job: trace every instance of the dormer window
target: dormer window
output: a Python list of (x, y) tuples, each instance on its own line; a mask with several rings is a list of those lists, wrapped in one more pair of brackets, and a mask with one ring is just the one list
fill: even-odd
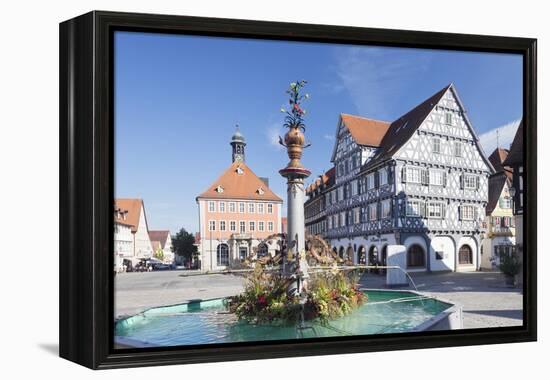
[(245, 172), (244, 171), (240, 166), (238, 168), (237, 166), (236, 172), (237, 174), (241, 175)]
[(263, 195), (265, 192), (262, 187), (259, 187), (257, 190), (257, 192), (259, 195)]
[(218, 185), (215, 190), (215, 191), (219, 193), (223, 193), (224, 190), (222, 186), (220, 185)]

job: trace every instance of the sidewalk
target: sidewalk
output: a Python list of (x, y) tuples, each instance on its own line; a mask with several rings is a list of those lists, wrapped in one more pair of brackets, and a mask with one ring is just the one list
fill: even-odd
[[(469, 272), (463, 273), (447, 272), (445, 273), (410, 273), (418, 291), (430, 295), (442, 298), (463, 305), (464, 328), (476, 328), (514, 326), (522, 325), (523, 311), (523, 298), (522, 289), (514, 288), (509, 288), (504, 285), (504, 279), (502, 274), (498, 272)], [(367, 274), (363, 275), (360, 281), (361, 287), (385, 289), (385, 275)], [(402, 288), (414, 290), (413, 286)]]

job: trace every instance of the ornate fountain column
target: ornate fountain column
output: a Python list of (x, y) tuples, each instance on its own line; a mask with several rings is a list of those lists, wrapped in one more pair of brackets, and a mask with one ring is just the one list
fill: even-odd
[(301, 101), (308, 98), (308, 95), (300, 95), (300, 89), (306, 84), (305, 80), (290, 84), (289, 92), (291, 111), (286, 111), (283, 107), (281, 111), (286, 113), (285, 124), (288, 130), (283, 139), (280, 139), (280, 143), (287, 148), (287, 153), (290, 160), (285, 168), (278, 172), (287, 179), (287, 251), (283, 258), (283, 275), (293, 279), (289, 288), (290, 294), (301, 294), (308, 277), (307, 270), (307, 262), (305, 258), (305, 228), (304, 205), (305, 198), (304, 181), (311, 173), (300, 161), (303, 151), (306, 146), (304, 134), (305, 128), (302, 117), (306, 113), (300, 106)]

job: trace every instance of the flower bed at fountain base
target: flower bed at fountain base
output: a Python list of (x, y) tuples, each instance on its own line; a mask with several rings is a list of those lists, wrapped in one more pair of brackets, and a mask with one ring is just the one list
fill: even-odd
[(353, 274), (341, 272), (333, 273), (329, 271), (312, 276), (308, 281), (307, 286), (300, 296), (288, 294), (288, 290), (290, 279), (281, 275), (277, 272), (266, 272), (259, 265), (252, 274), (248, 276), (244, 292), (236, 296), (229, 298), (229, 310), (240, 319), (255, 323), (272, 323), (277, 321), (285, 323), (295, 323), (300, 321), (317, 319), (324, 322), (346, 315), (366, 302), (368, 297), (357, 288), (357, 278)]

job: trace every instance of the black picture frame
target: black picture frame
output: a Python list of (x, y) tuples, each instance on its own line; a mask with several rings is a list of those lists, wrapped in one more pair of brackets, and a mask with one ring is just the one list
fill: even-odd
[[(537, 82), (536, 39), (411, 31), (210, 18), (94, 11), (60, 23), (60, 291), (60, 356), (90, 368), (97, 369), (317, 355), (535, 341), (537, 336), (537, 283), (536, 230), (537, 208), (536, 172)], [(455, 50), (516, 53), (523, 55), (523, 106), (525, 181), (524, 252), (524, 322), (522, 327), (492, 328), (452, 331), (329, 338), (293, 342), (273, 341), (254, 344), (244, 343), (141, 349), (113, 350), (113, 300), (112, 251), (113, 229), (112, 206), (113, 198), (113, 33), (118, 30), (298, 41), (306, 41)]]

